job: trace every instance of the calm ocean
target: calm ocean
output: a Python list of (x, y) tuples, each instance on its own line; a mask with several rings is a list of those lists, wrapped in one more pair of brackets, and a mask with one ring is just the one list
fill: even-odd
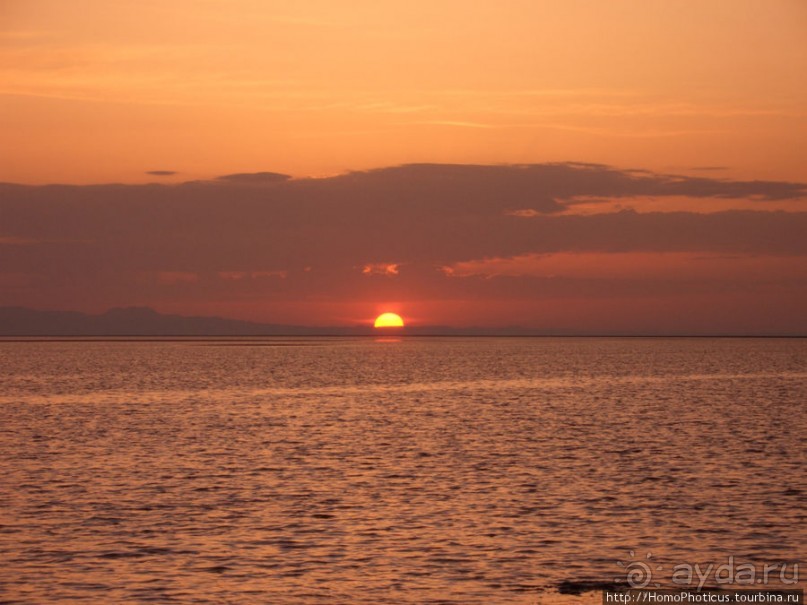
[(0, 596), (3, 603), (345, 603), (534, 603), (546, 599), (567, 600), (589, 582), (624, 580), (628, 567), (644, 564), (654, 583), (672, 587), (676, 565), (744, 565), (761, 571), (764, 564), (788, 566), (768, 579), (769, 584), (788, 584), (798, 563), (807, 578), (807, 444), (807, 339), (273, 338), (70, 342), (66, 341), (0, 342)]

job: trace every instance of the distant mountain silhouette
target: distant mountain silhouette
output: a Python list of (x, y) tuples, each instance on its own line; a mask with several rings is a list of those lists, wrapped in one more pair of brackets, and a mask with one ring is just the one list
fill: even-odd
[[(301, 335), (322, 333), (323, 329), (307, 327), (266, 324), (215, 317), (189, 317), (177, 315), (162, 314), (148, 307), (113, 308), (99, 315), (68, 311), (47, 311), (16, 307), (0, 307), (0, 335), (7, 336), (234, 336), (261, 335)], [(333, 333), (333, 329), (326, 329), (325, 333)]]
[(0, 307), (0, 336), (300, 336), (311, 335), (356, 336), (363, 335), (386, 336), (415, 335), (525, 335), (534, 333), (519, 327), (505, 328), (454, 328), (442, 326), (409, 326), (402, 328), (380, 330), (367, 326), (344, 326), (318, 327), (260, 323), (216, 317), (200, 317), (162, 314), (149, 307), (135, 307), (113, 308), (101, 314), (94, 315), (71, 311), (38, 310), (21, 307)]

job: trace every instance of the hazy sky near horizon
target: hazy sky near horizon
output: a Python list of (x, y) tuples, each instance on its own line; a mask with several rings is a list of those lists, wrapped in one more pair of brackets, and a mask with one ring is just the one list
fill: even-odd
[(140, 304), (171, 312), (215, 314), (263, 321), (325, 325), (365, 322), (383, 310), (397, 310), (414, 324), (523, 325), (550, 330), (807, 333), (807, 253), (803, 241), (807, 226), (807, 3), (797, 0), (567, 0), (427, 1), (101, 0), (0, 0), (0, 183), (0, 207), (0, 303), (98, 312), (114, 305)]

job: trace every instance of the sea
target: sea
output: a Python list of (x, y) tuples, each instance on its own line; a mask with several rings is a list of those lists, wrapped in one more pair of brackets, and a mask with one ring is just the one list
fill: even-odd
[(329, 604), (511, 604), (600, 602), (599, 589), (610, 586), (804, 588), (807, 566), (807, 340), (792, 338), (483, 338), (399, 337), (381, 338), (0, 339), (0, 603)]

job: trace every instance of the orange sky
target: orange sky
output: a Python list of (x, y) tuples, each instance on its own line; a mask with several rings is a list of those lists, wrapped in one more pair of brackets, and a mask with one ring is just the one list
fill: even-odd
[(112, 2), (105, 0), (0, 0), (0, 180), (31, 183), (139, 182), (148, 179), (145, 170), (173, 170), (181, 180), (265, 169), (307, 177), (410, 162), (517, 163), (575, 160), (670, 171), (706, 165), (730, 167), (733, 177), (805, 179), (807, 124), (807, 5), (800, 0), (704, 0), (692, 3), (661, 0), (501, 0), (495, 1), (267, 0), (147, 0)]
[[(369, 321), (383, 310), (400, 312), (411, 325), (522, 325), (552, 331), (807, 333), (807, 252), (801, 236), (807, 228), (807, 4), (801, 0), (479, 0), (349, 0), (131, 0), (0, 0), (0, 181), (30, 187), (0, 186), (0, 304), (90, 311), (135, 304), (175, 313), (213, 314), (269, 322), (340, 326)], [(47, 188), (48, 183), (75, 184), (74, 188)]]

